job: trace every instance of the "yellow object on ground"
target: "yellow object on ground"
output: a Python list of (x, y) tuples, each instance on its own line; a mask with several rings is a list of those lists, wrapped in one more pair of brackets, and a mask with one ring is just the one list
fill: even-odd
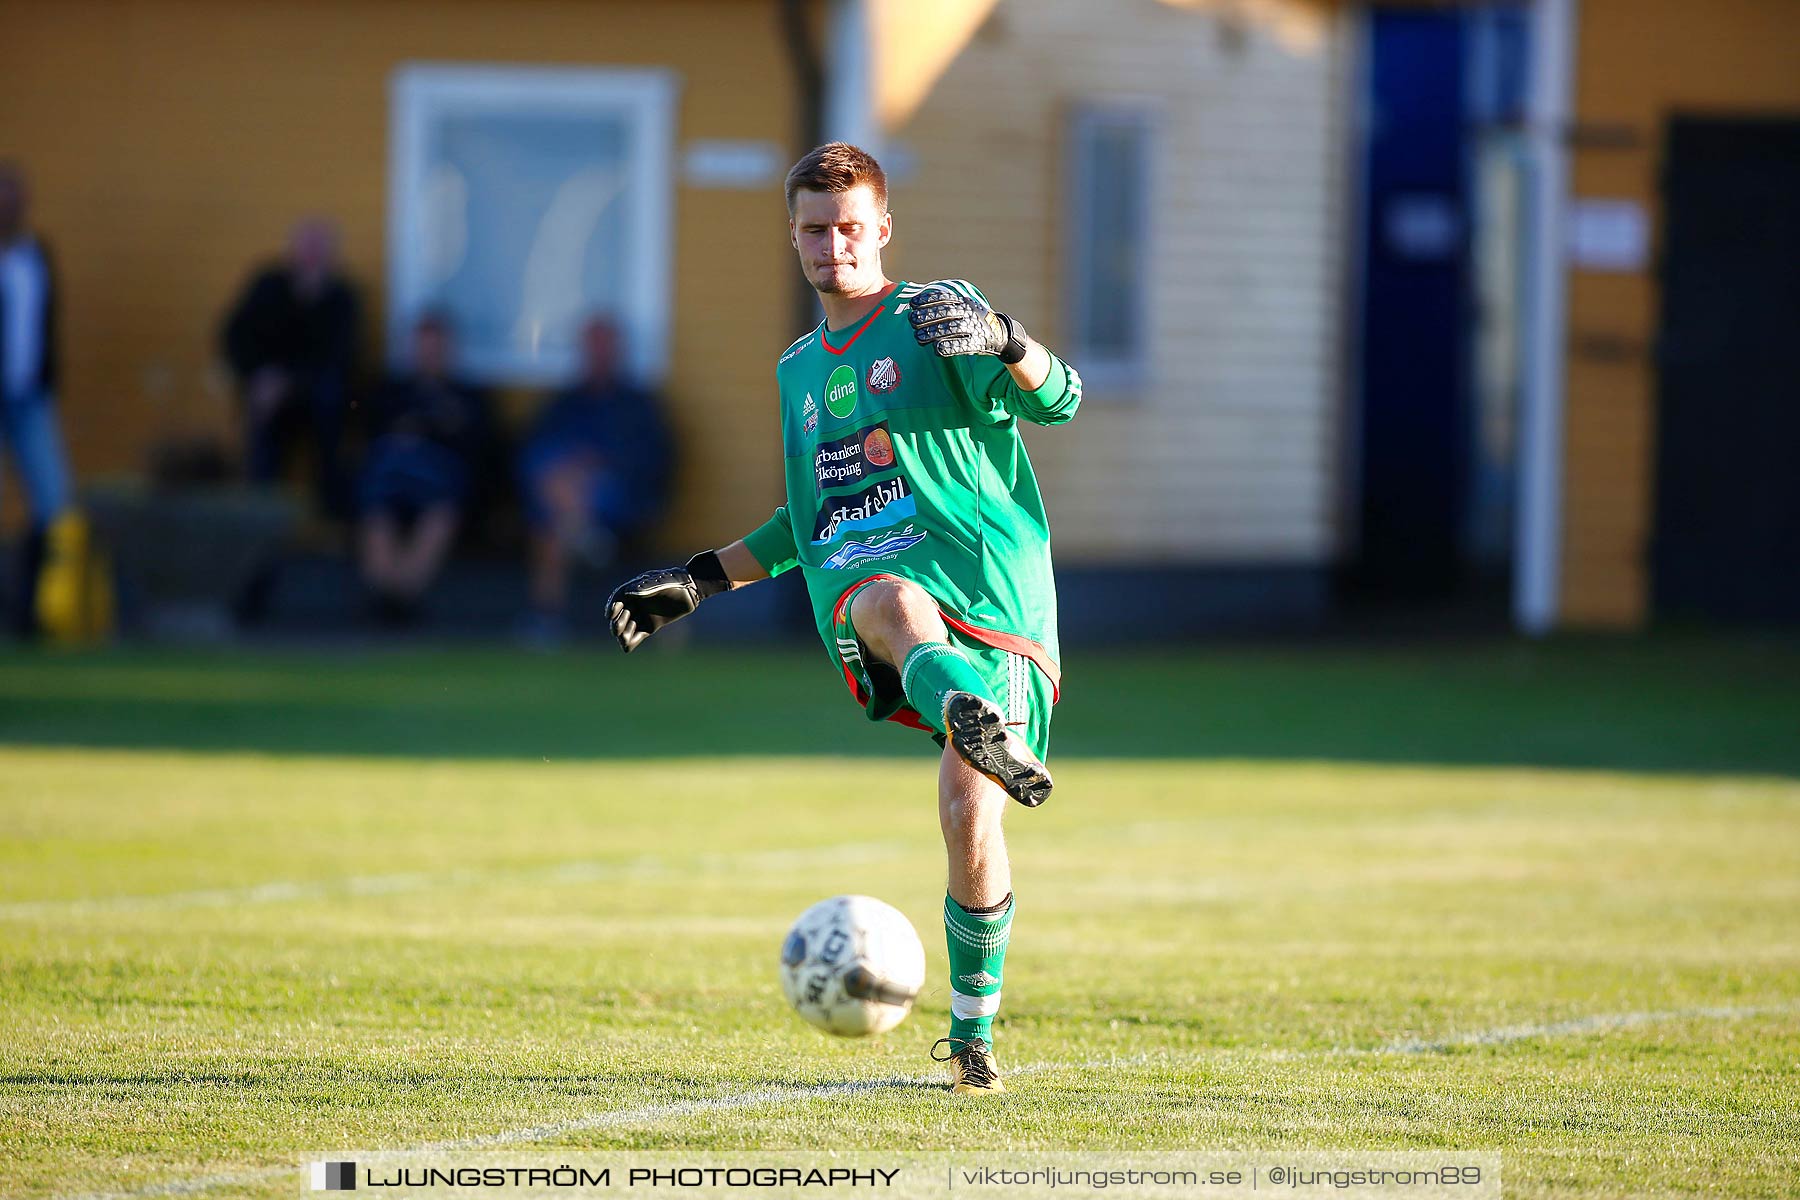
[(49, 640), (62, 645), (87, 645), (109, 639), (115, 624), (115, 597), (110, 560), (96, 543), (85, 515), (71, 508), (50, 525), (45, 560), (38, 579), (35, 600), (38, 626)]

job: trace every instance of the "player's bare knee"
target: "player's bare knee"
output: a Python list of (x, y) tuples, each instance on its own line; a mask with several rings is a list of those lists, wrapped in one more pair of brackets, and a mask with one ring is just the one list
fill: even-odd
[(955, 763), (945, 763), (940, 780), (939, 812), (941, 828), (948, 842), (965, 844), (984, 840), (1001, 822), (1008, 808), (1008, 799), (1001, 787), (957, 757)]
[(885, 623), (898, 627), (914, 623), (922, 619), (938, 617), (936, 604), (925, 590), (913, 581), (898, 579), (882, 579), (869, 584), (860, 595), (868, 597), (868, 603)]
[(881, 579), (868, 584), (858, 592), (852, 602), (852, 619), (859, 633), (870, 646), (887, 657), (924, 637), (939, 639), (947, 636), (935, 602), (924, 589), (909, 581), (897, 579)]
[(974, 831), (982, 825), (986, 816), (985, 807), (979, 797), (962, 792), (942, 798), (940, 804), (940, 821), (945, 830), (966, 833)]

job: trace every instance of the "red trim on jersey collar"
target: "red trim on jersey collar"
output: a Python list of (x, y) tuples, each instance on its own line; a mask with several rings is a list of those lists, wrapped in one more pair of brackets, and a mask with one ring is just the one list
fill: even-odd
[(897, 282), (889, 287), (875, 308), (854, 330), (841, 348), (833, 348), (828, 341), (829, 329), (822, 324), (820, 332), (820, 343), (827, 352), (835, 356), (839, 356), (846, 352), (862, 333), (882, 311), (900, 286)]

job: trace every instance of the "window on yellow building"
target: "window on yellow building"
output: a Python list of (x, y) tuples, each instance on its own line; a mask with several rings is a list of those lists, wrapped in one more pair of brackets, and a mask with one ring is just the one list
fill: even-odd
[(1147, 375), (1149, 346), (1147, 324), (1149, 271), (1148, 232), (1151, 216), (1152, 114), (1142, 109), (1112, 105), (1086, 105), (1071, 110), (1065, 131), (1065, 307), (1070, 355), (1093, 385), (1130, 386)]
[(673, 140), (675, 85), (670, 73), (652, 70), (409, 65), (393, 78), (389, 229), (389, 358), (403, 353), (411, 321), (426, 307), (447, 312), (455, 323), (463, 370), (473, 378), (500, 384), (548, 385), (568, 379), (578, 366), (577, 334), (584, 317), (601, 311), (625, 327), (633, 373), (651, 383), (666, 371), (673, 236)]

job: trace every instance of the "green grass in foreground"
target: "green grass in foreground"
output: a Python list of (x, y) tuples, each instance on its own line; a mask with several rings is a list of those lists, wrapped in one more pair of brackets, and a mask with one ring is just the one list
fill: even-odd
[[(445, 653), (377, 659), (0, 659), (0, 842), (0, 1193), (34, 1196), (116, 1191), (285, 1165), (311, 1147), (398, 1148), (616, 1115), (534, 1147), (1453, 1148), (1503, 1151), (1507, 1195), (1790, 1195), (1800, 1082), (1800, 792), (1792, 750), (1733, 740), (1795, 702), (1751, 654), (1682, 688), (1679, 663), (1605, 646), (1514, 663), (1503, 649), (1466, 661), (1244, 652), (1091, 671), (1092, 707), (1058, 713), (1058, 794), (1044, 810), (1008, 816), (1021, 902), (999, 1043), (1015, 1092), (975, 1104), (951, 1102), (925, 1057), (945, 1008), (932, 758), (896, 731), (862, 729), (817, 663), (689, 657), (629, 663), (670, 688), (656, 704), (708, 701), (681, 744), (732, 744), (732, 717), (793, 693), (797, 707), (759, 725), (781, 747), (816, 713), (862, 757), (628, 757), (581, 757), (578, 733), (611, 729), (624, 704), (593, 684), (602, 664)], [(881, 895), (910, 914), (933, 953), (920, 1013), (878, 1043), (837, 1043), (801, 1025), (782, 1005), (773, 961), (787, 921), (814, 898), (849, 889)], [(1313, 747), (1357, 743), (1382, 760), (1373, 717), (1341, 702), (1404, 688), (1439, 688), (1410, 749), (1422, 761), (1515, 763), (1526, 749), (1561, 746), (1537, 705), (1615, 690), (1593, 740), (1632, 771), (1308, 762)], [(1098, 757), (1144, 680), (1198, 678), (1270, 702), (1309, 677), (1322, 697), (1263, 720), (1269, 761), (1196, 756), (1223, 738), (1252, 739), (1248, 717), (1171, 742)], [(684, 1111), (659, 1106), (850, 1080), (887, 1084), (861, 1093)], [(210, 1188), (207, 1195), (291, 1196), (296, 1178), (283, 1172)], [(540, 713), (549, 729), (474, 715), (497, 704)], [(673, 755), (677, 742), (649, 740), (641, 755)]]

